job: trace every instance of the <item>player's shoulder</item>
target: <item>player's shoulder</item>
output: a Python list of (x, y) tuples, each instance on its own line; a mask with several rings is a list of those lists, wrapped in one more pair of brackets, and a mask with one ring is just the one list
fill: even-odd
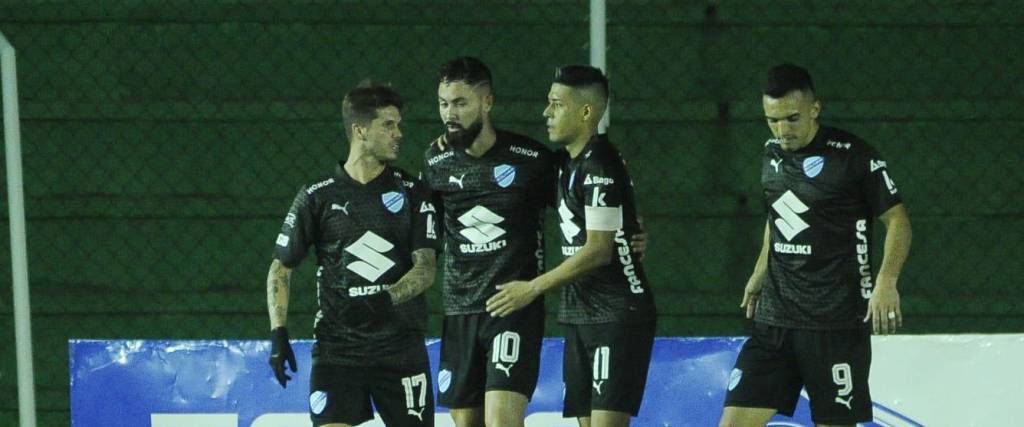
[(385, 173), (390, 173), (393, 179), (403, 187), (403, 188), (408, 189), (420, 188), (422, 185), (422, 181), (415, 175), (401, 168), (393, 166), (389, 166)]
[(300, 192), (308, 197), (311, 197), (323, 192), (327, 189), (338, 184), (338, 178), (331, 174), (323, 174), (314, 178), (301, 187)]
[(582, 164), (603, 167), (614, 165), (619, 165), (624, 163), (622, 155), (616, 146), (609, 141), (607, 137), (603, 135), (597, 135), (584, 149), (580, 154)]
[(848, 131), (828, 126), (821, 126), (820, 130), (824, 144), (824, 149), (833, 154), (852, 157), (860, 157), (872, 155), (875, 151), (873, 147), (860, 137)]
[(424, 153), (425, 166), (428, 168), (434, 167), (449, 159), (453, 158), (455, 154), (455, 150), (450, 146), (446, 146), (442, 148), (441, 143), (443, 136), (439, 136), (430, 143)]
[(500, 129), (496, 129), (496, 137), (502, 143), (501, 146), (513, 155), (534, 159), (549, 161), (552, 157), (553, 151), (543, 144), (536, 140), (527, 136), (512, 132)]

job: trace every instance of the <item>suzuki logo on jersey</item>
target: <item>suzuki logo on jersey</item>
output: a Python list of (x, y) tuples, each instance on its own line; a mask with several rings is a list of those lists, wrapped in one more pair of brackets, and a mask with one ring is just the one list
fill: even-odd
[(453, 175), (449, 176), (449, 183), (453, 183), (458, 184), (458, 185), (460, 189), (464, 189), (464, 185), (463, 182), (465, 175), (466, 174), (462, 174), (459, 178), (455, 178), (455, 176)]
[(494, 241), (499, 237), (503, 236), (507, 232), (497, 225), (503, 223), (504, 218), (482, 206), (478, 205), (459, 217), (458, 221), (465, 226), (459, 233), (469, 240), (472, 244), (459, 244), (462, 253), (472, 253), (491, 252), (507, 246), (507, 240)]
[(502, 164), (493, 168), (493, 176), (497, 185), (503, 188), (506, 188), (512, 184), (516, 176), (516, 168), (510, 165)]
[(810, 227), (798, 214), (806, 212), (810, 209), (790, 190), (785, 193), (774, 202), (771, 206), (777, 213), (779, 217), (775, 219), (774, 224), (787, 240), (792, 240), (795, 236)]
[(825, 162), (824, 157), (820, 156), (813, 156), (805, 159), (802, 164), (805, 175), (809, 177), (809, 178), (813, 178), (819, 175), (823, 169)]
[(382, 254), (389, 251), (394, 247), (394, 245), (371, 231), (367, 231), (355, 242), (345, 248), (345, 251), (360, 259), (345, 266), (347, 269), (357, 274), (370, 282), (374, 282), (397, 263)]
[(387, 210), (393, 213), (397, 213), (404, 207), (405, 198), (403, 194), (398, 192), (389, 192), (381, 195), (382, 201)]
[[(564, 199), (563, 198), (558, 209), (558, 213), (561, 220), (560, 227), (566, 241), (571, 243), (576, 236), (581, 232), (581, 228), (572, 221), (574, 217), (573, 213), (569, 209)], [(565, 251), (563, 248), (563, 254)]]
[(349, 297), (356, 297), (372, 295), (389, 289), (394, 285), (388, 284), (382, 284), (380, 285), (373, 285), (352, 287), (348, 289), (348, 293)]

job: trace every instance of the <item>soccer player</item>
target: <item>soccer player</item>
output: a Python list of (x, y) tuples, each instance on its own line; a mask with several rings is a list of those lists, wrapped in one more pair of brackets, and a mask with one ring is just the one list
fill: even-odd
[(438, 97), (440, 115), (445, 127), (444, 135), (432, 144), (425, 152), (424, 180), (434, 192), (437, 209), (443, 213), (445, 248), (443, 299), (445, 313), (438, 380), (439, 404), (448, 407), (457, 427), (523, 426), (526, 406), (536, 386), (544, 327), (544, 304), (540, 298), (513, 316), (493, 318), (486, 312), (485, 301), (496, 292), (495, 285), (509, 281), (534, 278), (543, 268), (542, 221), (544, 209), (553, 198), (554, 165), (551, 151), (533, 139), (494, 128), (489, 116), (494, 100), (490, 70), (479, 59), (461, 56), (444, 64), (439, 74)]
[[(868, 387), (871, 352), (871, 332), (886, 334), (895, 332), (903, 323), (896, 284), (911, 244), (910, 221), (886, 164), (876, 150), (856, 136), (839, 129), (821, 125), (816, 121), (822, 108), (807, 69), (785, 63), (769, 70), (762, 98), (765, 117), (774, 137), (765, 144), (761, 178), (768, 214), (762, 249), (746, 286), (741, 306), (754, 323), (752, 335), (742, 348), (731, 375), (720, 427), (764, 426), (776, 412), (791, 416), (803, 386), (808, 391), (813, 421), (820, 426), (849, 426), (872, 420), (872, 403)], [(873, 281), (871, 253), (873, 219), (879, 217), (887, 229), (881, 268)]]
[(434, 282), (437, 244), (436, 212), (423, 185), (405, 172), (389, 165), (399, 151), (402, 100), (390, 87), (366, 83), (350, 91), (343, 100), (343, 122), (350, 145), (348, 159), (328, 174), (301, 188), (286, 217), (277, 241), (267, 283), (268, 304), (272, 333), (271, 367), (283, 388), (290, 378), (285, 372), (286, 361), (294, 373), (296, 366), (286, 327), (290, 272), (301, 263), (311, 245), (316, 248), (318, 310), (314, 327), (315, 338), (309, 400), (309, 409), (314, 426), (354, 426), (373, 418), (371, 400), (387, 426), (434, 426), (434, 406), (424, 335), (426, 310), (423, 292)]
[(557, 210), (561, 221), (562, 251), (567, 258), (558, 267), (529, 281), (516, 281), (498, 286), (499, 292), (488, 300), (487, 311), (498, 317), (513, 315), (552, 288), (563, 286), (559, 321), (567, 325), (563, 372), (566, 387), (563, 416), (577, 418), (581, 427), (618, 427), (630, 425), (630, 416), (637, 415), (642, 401), (655, 332), (656, 312), (651, 289), (640, 260), (631, 254), (628, 241), (640, 231), (632, 182), (621, 155), (604, 134), (598, 134), (598, 126), (608, 102), (608, 80), (599, 69), (588, 66), (566, 66), (559, 70), (548, 94), (548, 106), (544, 111), (550, 140), (561, 145), (557, 187)]

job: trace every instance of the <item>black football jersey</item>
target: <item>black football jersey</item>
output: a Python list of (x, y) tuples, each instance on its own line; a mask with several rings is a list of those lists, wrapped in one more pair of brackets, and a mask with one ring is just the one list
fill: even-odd
[(512, 280), (530, 280), (543, 271), (543, 211), (553, 198), (554, 165), (551, 151), (541, 144), (524, 136), (498, 130), (495, 145), (478, 159), (449, 146), (443, 150), (433, 143), (425, 153), (424, 180), (433, 192), (434, 203), (443, 214), (444, 246), (444, 276), (443, 297), (445, 313), (451, 315), (485, 312), (486, 300), (496, 292), (495, 286)]
[[(560, 223), (562, 256), (568, 257), (576, 253), (586, 242), (588, 222), (594, 230), (615, 231), (613, 258), (610, 263), (570, 283), (563, 288), (559, 317), (559, 322), (571, 324), (591, 324), (613, 322), (631, 322), (653, 320), (656, 315), (652, 292), (641, 261), (631, 253), (629, 242), (639, 231), (633, 185), (622, 156), (603, 134), (591, 139), (574, 160), (563, 149), (558, 152), (560, 161), (556, 207)], [(614, 224), (594, 228), (598, 222), (608, 217), (616, 217)]]
[(873, 287), (871, 250), (873, 219), (901, 202), (901, 195), (890, 174), (887, 165), (876, 150), (856, 136), (838, 129), (821, 126), (810, 144), (794, 152), (786, 152), (774, 138), (765, 144), (761, 178), (769, 223), (768, 268), (761, 298), (756, 309), (755, 321), (785, 327), (807, 329), (832, 329), (865, 327), (862, 322)]
[(384, 291), (406, 274), (412, 266), (411, 253), (417, 249), (438, 247), (437, 213), (423, 184), (402, 170), (389, 167), (366, 185), (353, 180), (339, 163), (334, 173), (300, 189), (287, 215), (277, 238), (274, 255), (285, 266), (294, 268), (302, 261), (310, 247), (315, 247), (317, 260), (316, 280), (319, 310), (314, 325), (315, 344), (313, 356), (321, 362), (353, 366), (402, 364), (422, 354), (423, 334), (426, 324), (426, 306), (423, 294), (393, 307), (393, 315), (354, 321), (345, 316), (355, 298)]

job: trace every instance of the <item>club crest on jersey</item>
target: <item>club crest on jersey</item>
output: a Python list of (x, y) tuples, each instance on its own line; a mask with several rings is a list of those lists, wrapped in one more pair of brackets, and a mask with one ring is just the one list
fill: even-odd
[(824, 157), (820, 156), (813, 156), (805, 159), (802, 164), (805, 175), (809, 177), (809, 178), (813, 178), (819, 175), (823, 169), (825, 162)]
[(493, 176), (499, 187), (506, 188), (512, 184), (516, 175), (516, 168), (510, 165), (502, 164), (493, 168)]
[(399, 192), (389, 192), (381, 195), (382, 201), (384, 205), (387, 210), (393, 213), (398, 213), (403, 207), (405, 202), (405, 198), (403, 194)]

